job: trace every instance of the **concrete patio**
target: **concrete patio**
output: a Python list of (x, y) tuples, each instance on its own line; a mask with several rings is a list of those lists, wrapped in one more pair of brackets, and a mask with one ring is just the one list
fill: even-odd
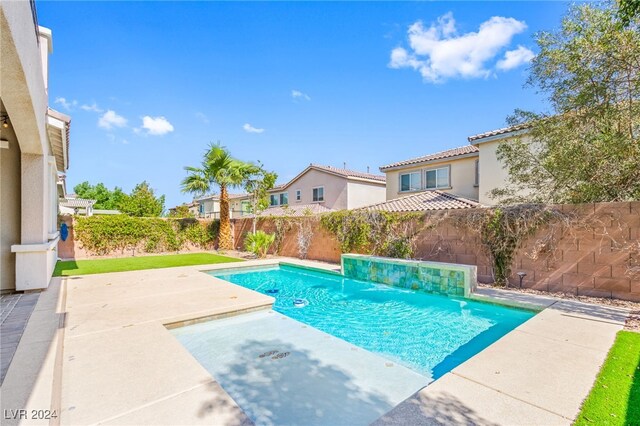
[[(69, 424), (252, 424), (250, 420), (213, 378), (167, 330), (166, 325), (189, 324), (232, 314), (270, 308), (273, 301), (271, 297), (219, 280), (199, 270), (274, 264), (280, 260), (271, 259), (232, 264), (213, 265), (81, 276), (56, 280), (39, 298), (19, 344), (2, 386), (2, 409), (53, 409), (59, 417), (52, 423)], [(626, 310), (490, 289), (479, 289), (477, 298), (501, 299), (505, 303), (539, 307), (543, 311), (477, 355), (400, 404), (377, 420), (376, 424), (434, 424), (438, 423), (487, 424), (570, 424), (591, 386), (617, 331), (621, 329), (627, 314)], [(314, 262), (287, 260), (296, 263), (331, 269), (337, 266)], [(18, 424), (19, 420), (5, 419), (2, 424)], [(22, 424), (49, 423), (44, 421), (27, 420)]]

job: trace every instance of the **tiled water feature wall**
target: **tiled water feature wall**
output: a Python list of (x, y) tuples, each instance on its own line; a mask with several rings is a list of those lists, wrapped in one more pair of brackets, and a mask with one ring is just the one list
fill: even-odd
[(342, 263), (342, 272), (345, 277), (381, 283), (399, 287), (417, 290), (444, 295), (462, 296), (466, 297), (474, 291), (477, 283), (477, 266), (423, 261), (395, 259), (374, 256), (351, 254), (343, 254), (341, 259)]

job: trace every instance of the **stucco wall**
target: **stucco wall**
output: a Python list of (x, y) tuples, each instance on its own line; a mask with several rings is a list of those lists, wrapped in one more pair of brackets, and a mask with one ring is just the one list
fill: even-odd
[(0, 291), (6, 291), (15, 289), (15, 255), (11, 251), (11, 244), (19, 244), (21, 232), (20, 201), (21, 175), (20, 149), (11, 127), (0, 130), (0, 138), (8, 140), (9, 148), (5, 149), (0, 148), (0, 263)]
[[(481, 143), (477, 144), (480, 151), (480, 161), (479, 165), (480, 169), (479, 178), (479, 203), (489, 206), (499, 203), (488, 195), (493, 189), (505, 187), (509, 176), (508, 172), (503, 163), (498, 160), (496, 152), (500, 143), (510, 143), (514, 138), (505, 138)], [(524, 137), (526, 142), (531, 143), (530, 138)]]
[(380, 185), (362, 182), (349, 181), (347, 191), (348, 198), (347, 209), (353, 209), (378, 203), (385, 201), (386, 193), (386, 188), (384, 185)]
[[(324, 186), (324, 200), (321, 204), (330, 209), (346, 209), (348, 204), (347, 185), (347, 179), (316, 170), (312, 169), (290, 184), (285, 190), (276, 192), (276, 193), (287, 192), (290, 206), (309, 204), (313, 203), (313, 187)], [(301, 200), (296, 202), (295, 195), (297, 189), (301, 190)]]
[(425, 184), (425, 171), (430, 169), (448, 166), (450, 166), (450, 178), (451, 188), (440, 190), (474, 200), (478, 200), (478, 188), (475, 184), (475, 162), (479, 156), (472, 156), (453, 160), (435, 162), (396, 170), (387, 171), (386, 200), (392, 200), (409, 194), (412, 192), (400, 192), (400, 175), (405, 173), (414, 172), (421, 172), (423, 189)]
[(2, 100), (11, 120), (20, 144), (22, 153), (45, 154), (49, 151), (45, 125), (45, 114), (47, 107), (47, 93), (43, 77), (42, 48), (38, 43), (29, 1), (1, 1), (0, 6), (0, 44), (2, 55), (0, 63), (0, 80), (2, 87)]

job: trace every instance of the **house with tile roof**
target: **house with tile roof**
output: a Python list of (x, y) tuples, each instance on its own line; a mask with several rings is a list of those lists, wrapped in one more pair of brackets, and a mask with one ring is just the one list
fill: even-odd
[[(355, 209), (385, 201), (386, 188), (385, 175), (376, 174), (317, 164), (310, 164), (290, 181), (277, 185), (269, 191), (270, 206), (260, 216), (300, 216), (306, 214), (317, 214), (346, 209)], [(252, 217), (250, 197), (248, 194), (230, 194), (230, 214), (232, 219)], [(220, 207), (218, 195), (208, 195), (195, 200), (199, 205), (198, 217), (205, 218), (219, 218)]]
[(469, 144), (448, 150), (396, 162), (380, 167), (380, 171), (386, 174), (387, 179), (386, 202), (368, 207), (372, 210), (395, 211), (420, 211), (468, 208), (493, 205), (497, 202), (489, 195), (493, 189), (504, 187), (510, 175), (498, 158), (497, 151), (499, 145), (519, 137), (527, 138), (529, 126), (525, 123), (489, 131), (468, 137)]
[[(189, 206), (189, 210), (194, 212), (195, 216), (201, 218), (220, 219), (220, 199), (218, 194), (211, 194), (195, 199)], [(230, 215), (231, 219), (248, 213), (249, 209), (249, 194), (239, 193), (237, 194), (229, 194)]]
[(287, 183), (278, 185), (269, 191), (270, 199), (270, 207), (260, 214), (263, 216), (298, 216), (306, 214), (317, 214), (346, 209), (354, 209), (385, 201), (386, 187), (385, 176), (381, 175), (312, 163)]
[(446, 209), (472, 208), (484, 205), (489, 206), (497, 202), (488, 195), (493, 189), (504, 187), (508, 178), (508, 172), (497, 158), (497, 148), (500, 144), (516, 137), (527, 137), (528, 126), (524, 123), (475, 135), (468, 137), (468, 145), (393, 163), (380, 167), (380, 170), (386, 174), (386, 202), (370, 206), (369, 209), (387, 211), (422, 211)]
[(380, 170), (386, 174), (386, 200), (388, 201), (414, 194), (436, 190), (442, 193), (447, 193), (473, 201), (477, 201), (479, 197), (478, 179), (478, 171), (479, 149), (473, 145), (468, 145), (393, 163), (380, 167)]

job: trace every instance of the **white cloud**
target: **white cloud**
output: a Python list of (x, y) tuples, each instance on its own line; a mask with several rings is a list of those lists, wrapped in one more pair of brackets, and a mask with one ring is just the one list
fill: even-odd
[(204, 124), (209, 124), (210, 122), (209, 118), (203, 113), (201, 112), (196, 112), (195, 114), (196, 118), (200, 119)]
[(99, 108), (97, 104), (94, 101), (94, 103), (90, 105), (86, 104), (81, 105), (80, 108), (83, 110), (87, 111), (91, 111), (100, 113), (103, 112), (103, 109)]
[(54, 101), (55, 104), (60, 104), (64, 109), (69, 110), (71, 110), (79, 103), (75, 100), (68, 101), (66, 98), (62, 97), (56, 97)]
[(127, 124), (127, 119), (119, 115), (113, 110), (108, 110), (98, 119), (98, 126), (105, 129), (111, 129), (115, 127), (125, 127)]
[(310, 96), (298, 90), (292, 90), (291, 93), (291, 95), (294, 100), (298, 100), (300, 99), (304, 100), (309, 101), (311, 100)]
[(512, 18), (494, 16), (481, 24), (478, 31), (458, 35), (454, 15), (450, 12), (439, 18), (426, 29), (420, 20), (411, 25), (408, 30), (409, 50), (399, 47), (392, 50), (388, 67), (393, 68), (411, 68), (419, 72), (425, 81), (435, 83), (445, 81), (450, 78), (485, 78), (490, 75), (493, 62), (500, 51), (508, 46), (515, 35), (524, 31), (527, 27), (525, 23)]
[(174, 127), (165, 117), (161, 116), (157, 117), (145, 116), (142, 118), (143, 122), (142, 128), (146, 130), (148, 135), (156, 135), (160, 136), (174, 131)]
[(250, 123), (245, 123), (243, 126), (243, 128), (246, 132), (251, 133), (257, 133), (259, 134), (264, 132), (266, 130), (262, 128), (256, 128), (249, 124)]
[(505, 52), (504, 58), (497, 62), (496, 67), (501, 70), (507, 71), (527, 63), (531, 61), (536, 55), (529, 49), (523, 46), (519, 45), (516, 50), (512, 50)]

